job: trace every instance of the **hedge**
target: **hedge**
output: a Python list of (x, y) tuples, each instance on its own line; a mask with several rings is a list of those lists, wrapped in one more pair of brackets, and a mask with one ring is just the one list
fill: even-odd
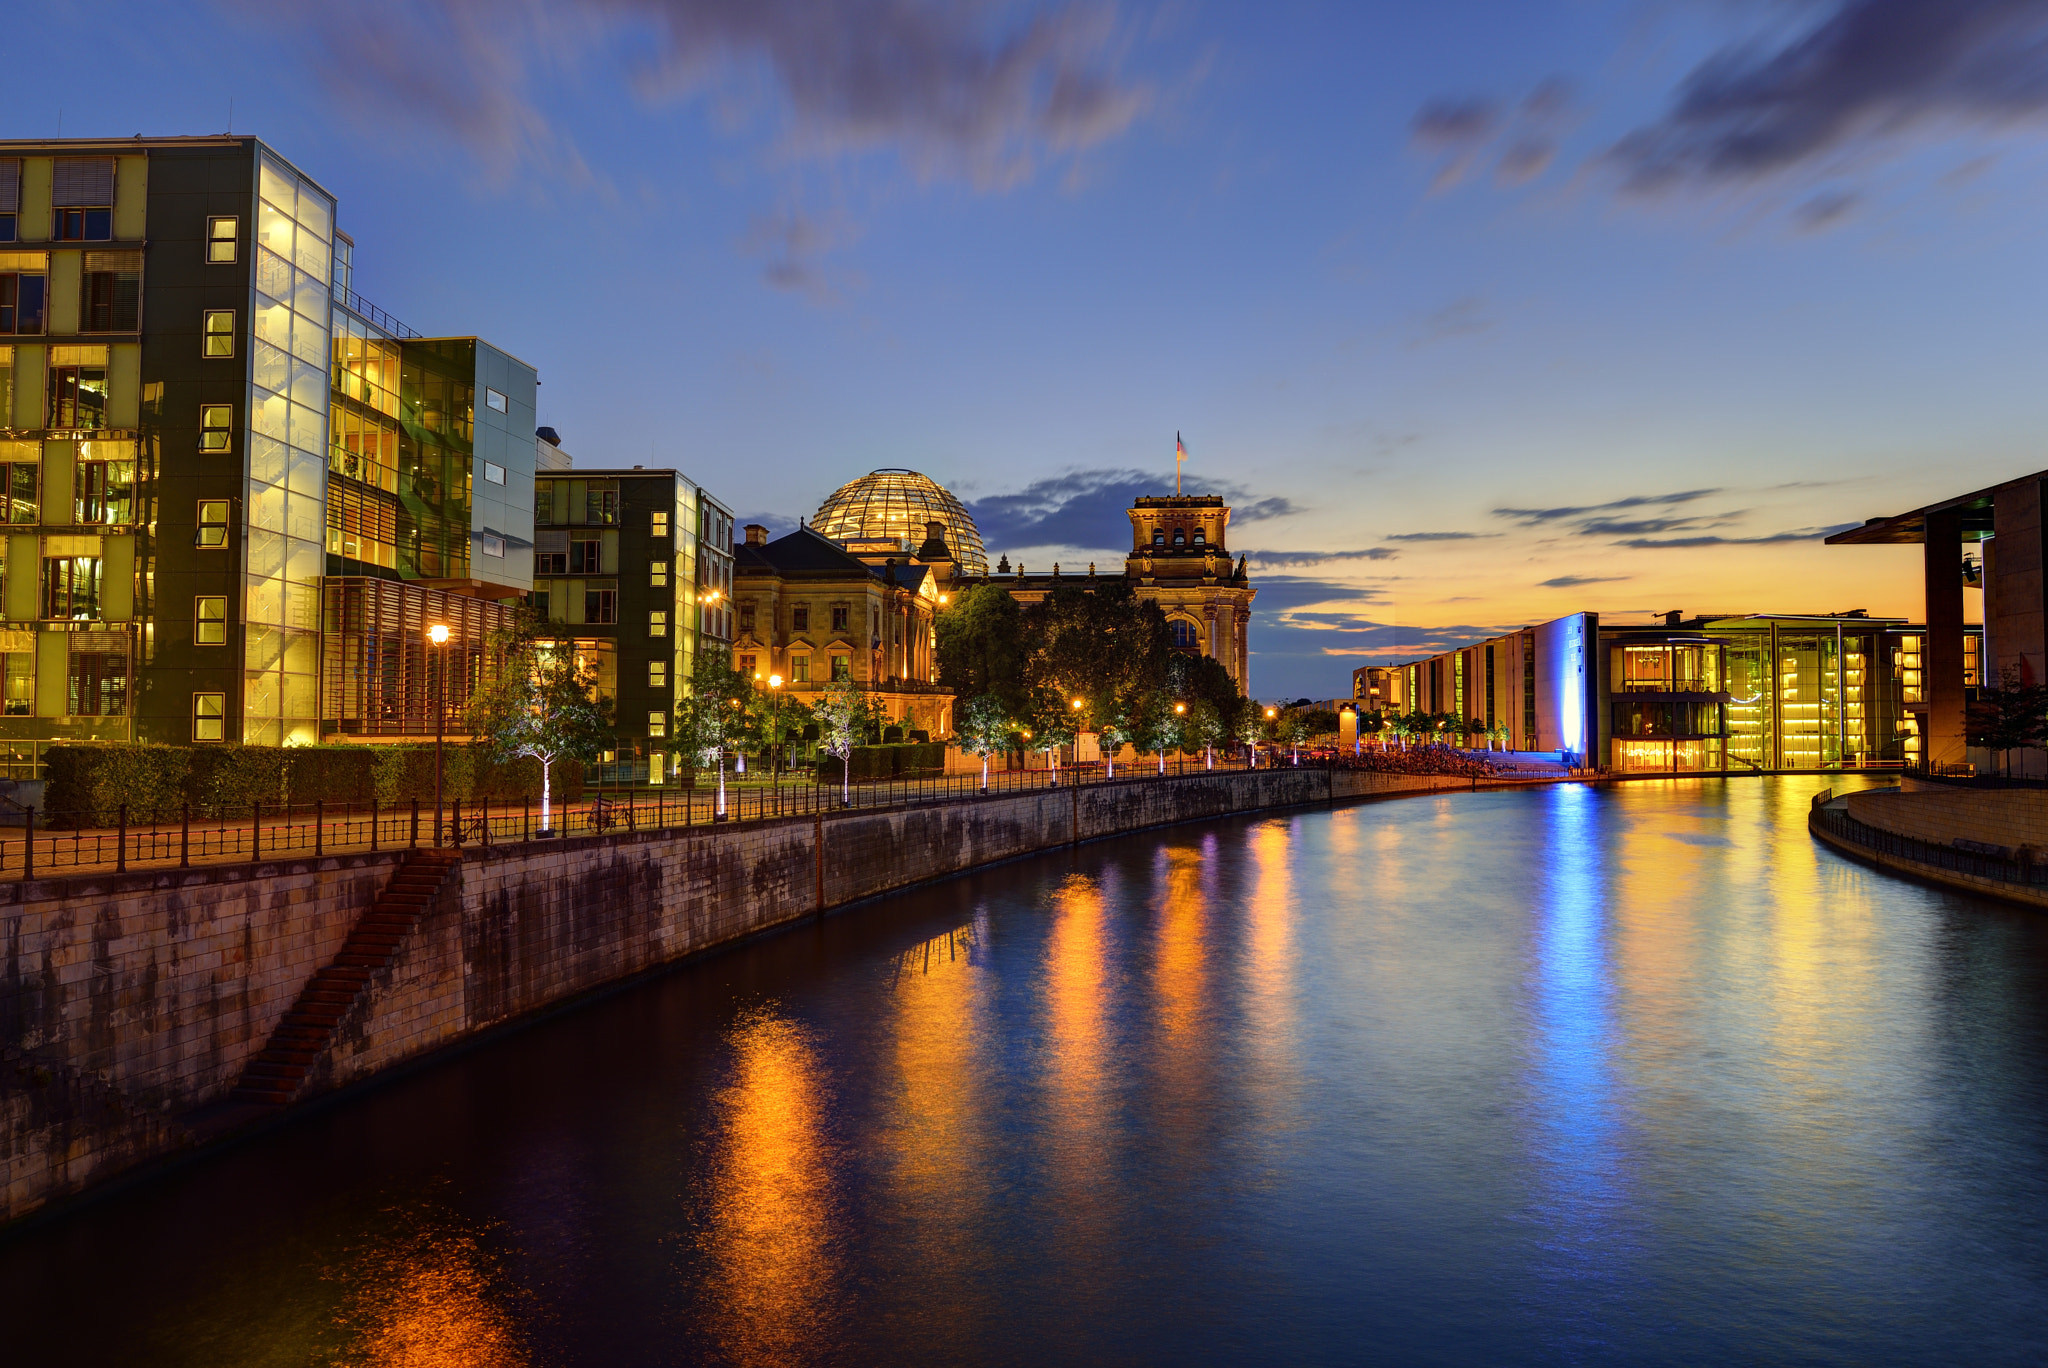
[[(430, 802), (434, 794), (433, 746), (327, 746), (279, 748), (230, 745), (198, 746), (110, 743), (57, 746), (45, 751), (45, 820), (51, 825), (103, 826), (115, 823), (125, 803), (133, 820), (177, 813), (188, 802), (197, 816), (246, 811), (252, 804), (315, 803), (398, 805), (416, 798)], [(443, 784), (446, 800), (466, 803), (486, 798), (494, 802), (538, 801), (541, 784), (540, 764), (529, 758), (493, 765), (478, 747), (458, 743), (445, 748)], [(552, 797), (570, 803), (583, 797), (581, 764), (567, 760), (552, 767)]]
[[(883, 745), (854, 747), (850, 758), (852, 782), (872, 782), (892, 779), (936, 777), (945, 773), (945, 743), (902, 743)], [(841, 761), (828, 753), (823, 753), (818, 756), (816, 775), (818, 784), (841, 784)]]

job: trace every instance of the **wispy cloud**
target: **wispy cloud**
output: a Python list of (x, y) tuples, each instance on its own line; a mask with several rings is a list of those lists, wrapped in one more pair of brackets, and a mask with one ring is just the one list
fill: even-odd
[(1727, 537), (1714, 535), (1674, 538), (1631, 538), (1613, 543), (1619, 546), (1643, 549), (1676, 549), (1723, 545), (1758, 545), (1817, 540), (1862, 525), (1858, 523), (1847, 523), (1823, 527), (1809, 528), (1755, 537)]
[(1717, 488), (1704, 488), (1661, 495), (1631, 496), (1600, 504), (1584, 506), (1563, 506), (1548, 508), (1523, 508), (1499, 507), (1491, 510), (1494, 516), (1518, 521), (1525, 527), (1579, 518), (1586, 515), (1640, 507), (1663, 507), (1692, 502), (1722, 492)]
[(1456, 531), (1443, 531), (1441, 532), (1414, 532), (1388, 535), (1384, 540), (1406, 542), (1439, 542), (1494, 538), (1503, 535), (1499, 533), (1479, 533)]
[(1841, 162), (1895, 151), (1915, 137), (1974, 126), (2007, 127), (2048, 122), (2048, 79), (2044, 79), (2044, 52), (2048, 52), (2048, 0), (1836, 0), (1814, 24), (1778, 45), (1747, 44), (1724, 50), (1691, 72), (1665, 116), (1621, 140), (1609, 154), (1634, 192), (1656, 192), (1690, 184), (1743, 183), (1768, 177), (1833, 168)]
[(1249, 565), (1263, 567), (1300, 567), (1332, 562), (1359, 561), (1380, 561), (1394, 558), (1399, 553), (1383, 546), (1357, 550), (1333, 551), (1300, 550), (1296, 551), (1273, 551), (1259, 550), (1246, 552)]
[[(1036, 481), (1013, 493), (991, 495), (966, 501), (989, 552), (1056, 546), (1098, 549), (1129, 548), (1131, 530), (1126, 511), (1136, 497), (1167, 493), (1158, 473), (1126, 468), (1073, 469)], [(1300, 510), (1287, 499), (1279, 496), (1254, 497), (1254, 493), (1232, 482), (1204, 482), (1190, 474), (1188, 492), (1221, 495), (1232, 507), (1232, 523), (1254, 522), (1292, 515)]]
[(1549, 588), (1571, 588), (1594, 584), (1621, 582), (1633, 577), (1628, 576), (1591, 576), (1565, 575), (1539, 582), (1538, 587)]

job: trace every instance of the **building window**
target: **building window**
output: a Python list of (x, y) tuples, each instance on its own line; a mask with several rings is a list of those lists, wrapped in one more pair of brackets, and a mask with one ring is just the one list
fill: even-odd
[(139, 330), (140, 294), (142, 261), (140, 252), (88, 252), (84, 254), (81, 288), (81, 325), (84, 332), (131, 332)]
[(553, 523), (553, 481), (537, 481), (535, 489), (535, 522), (539, 525), (547, 525)]
[(85, 206), (57, 208), (54, 213), (55, 238), (60, 241), (107, 241), (111, 239), (111, 206), (85, 207)]
[(650, 738), (662, 738), (667, 735), (668, 715), (661, 711), (650, 711), (648, 715), (648, 728), (647, 733)]
[(751, 633), (755, 631), (756, 619), (756, 610), (752, 604), (739, 607), (739, 625), (742, 633)]
[(19, 524), (35, 524), (38, 520), (38, 489), (39, 467), (34, 463), (18, 462), (0, 466), (0, 495), (5, 495), (6, 521)]
[(650, 566), (650, 587), (668, 587), (668, 561), (651, 561)]
[(601, 573), (601, 543), (597, 540), (576, 540), (569, 543), (568, 573), (580, 575)]
[(486, 387), (486, 400), (487, 406), (490, 410), (502, 413), (508, 412), (508, 400), (506, 395), (493, 388)]
[(198, 504), (195, 546), (202, 548), (219, 549), (228, 546), (229, 500), (201, 500)]
[(1173, 545), (1177, 547), (1185, 546), (1186, 542), (1185, 532), (1180, 529), (1176, 529), (1173, 538)]
[(194, 642), (201, 645), (224, 645), (226, 641), (226, 598), (222, 596), (201, 596), (196, 599)]
[(836, 632), (844, 632), (849, 629), (850, 609), (844, 606), (836, 606), (831, 609), (831, 620), (832, 630)]
[(4, 655), (4, 710), (6, 716), (29, 716), (34, 714), (35, 686), (35, 658), (33, 652), (9, 652)]
[(663, 510), (654, 510), (651, 515), (651, 536), (664, 538), (670, 535), (670, 514)]
[(615, 490), (589, 489), (586, 498), (586, 522), (595, 525), (617, 525), (619, 493)]
[(498, 558), (503, 558), (505, 553), (505, 545), (502, 537), (493, 534), (485, 533), (480, 537), (482, 553), (487, 556)]
[(616, 594), (615, 590), (586, 590), (584, 595), (585, 607), (585, 622), (592, 624), (616, 624)]
[(1200, 644), (1197, 625), (1184, 619), (1176, 619), (1169, 623), (1172, 643), (1175, 647), (1183, 649), (1196, 649)]
[(493, 462), (485, 461), (484, 466), (484, 478), (487, 483), (506, 485), (506, 468)]
[(111, 226), (115, 165), (113, 157), (59, 157), (54, 160), (51, 191), (54, 237), (64, 241), (106, 241), (112, 237)]
[(101, 560), (97, 557), (50, 557), (43, 560), (42, 617), (49, 620), (91, 620), (99, 617), (99, 595), (101, 575)]
[(530, 595), (530, 602), (533, 612), (538, 619), (545, 621), (552, 620), (551, 611), (551, 593), (547, 591), (536, 591)]
[(1156, 546), (1163, 546), (1167, 543), (1164, 530), (1155, 528), (1152, 535), (1152, 543)]
[[(56, 429), (93, 430), (104, 428), (106, 424), (107, 381), (105, 363), (52, 365), (49, 371), (48, 387), (49, 405), (49, 426)], [(52, 347), (53, 356), (71, 352), (96, 351), (104, 352), (105, 348), (74, 348)]]
[(0, 252), (0, 335), (36, 336), (45, 331), (47, 283), (47, 254), (38, 252)]
[(199, 448), (202, 452), (228, 452), (231, 448), (231, 433), (233, 421), (233, 405), (206, 405), (201, 408), (201, 428)]
[(132, 460), (83, 460), (76, 463), (74, 478), (74, 522), (80, 524), (124, 524), (130, 521), (133, 494), (134, 464)]
[(238, 255), (238, 218), (231, 216), (215, 216), (208, 219), (206, 261), (210, 264), (234, 264)]
[(22, 163), (19, 157), (0, 158), (0, 243), (10, 243), (16, 240)]
[(194, 693), (193, 718), (193, 738), (195, 742), (218, 742), (224, 740), (225, 693)]
[(650, 688), (663, 689), (668, 688), (668, 662), (660, 660), (648, 662), (648, 684)]
[(790, 661), (792, 682), (797, 683), (808, 683), (810, 679), (810, 663), (808, 654), (791, 655)]
[(235, 312), (231, 310), (208, 310), (204, 312), (203, 355), (208, 358), (232, 358), (235, 353)]
[(840, 654), (834, 654), (831, 658), (832, 682), (846, 682), (851, 680), (850, 667), (851, 656)]
[(1201, 529), (1196, 529), (1193, 534), (1193, 543), (1198, 546), (1205, 544), (1205, 532)]
[(653, 638), (665, 638), (668, 634), (668, 614), (666, 610), (654, 610), (649, 613), (648, 635)]
[(757, 655), (752, 654), (743, 654), (738, 657), (737, 671), (742, 675), (758, 677)]
[(537, 552), (535, 574), (540, 575), (563, 575), (567, 573), (567, 552)]
[(796, 606), (792, 612), (792, 626), (794, 631), (803, 632), (809, 630), (809, 614), (807, 606)]
[(128, 661), (125, 653), (79, 652), (71, 655), (69, 661), (68, 713), (75, 716), (126, 716)]

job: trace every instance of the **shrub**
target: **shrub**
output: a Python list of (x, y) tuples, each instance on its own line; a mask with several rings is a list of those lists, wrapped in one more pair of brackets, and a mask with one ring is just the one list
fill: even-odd
[[(877, 782), (891, 779), (935, 777), (944, 773), (946, 747), (942, 743), (900, 743), (883, 745), (854, 747), (850, 759), (852, 782)], [(816, 779), (818, 783), (838, 785), (841, 781), (840, 760), (824, 752), (817, 759)]]
[(116, 824), (124, 802), (133, 815), (176, 812), (186, 799), (191, 748), (155, 745), (57, 746), (45, 751), (45, 821), (52, 826), (95, 826)]

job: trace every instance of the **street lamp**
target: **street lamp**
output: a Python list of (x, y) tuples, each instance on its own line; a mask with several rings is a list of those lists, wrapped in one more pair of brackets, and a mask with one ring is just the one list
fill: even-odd
[(784, 679), (778, 674), (769, 674), (767, 681), (771, 694), (771, 707), (770, 714), (773, 731), (770, 754), (771, 775), (776, 813), (780, 816), (779, 777), (779, 751), (783, 740), (784, 720), (781, 713), (780, 691)]
[(1272, 707), (1265, 708), (1265, 716), (1269, 723), (1273, 721), (1277, 716), (1277, 710)]
[[(1176, 774), (1184, 774), (1185, 744), (1185, 736), (1177, 736), (1177, 747), (1178, 755), (1176, 767)], [(1184, 718), (1186, 711), (1186, 703), (1177, 701), (1174, 708), (1177, 718)], [(1164, 773), (1163, 754), (1162, 745), (1161, 758), (1161, 772)]]
[(443, 826), (443, 757), (445, 738), (445, 647), (450, 635), (449, 628), (442, 623), (429, 626), (428, 638), (436, 649), (437, 662), (435, 685), (436, 737), (435, 794), (435, 847), (441, 845)]

